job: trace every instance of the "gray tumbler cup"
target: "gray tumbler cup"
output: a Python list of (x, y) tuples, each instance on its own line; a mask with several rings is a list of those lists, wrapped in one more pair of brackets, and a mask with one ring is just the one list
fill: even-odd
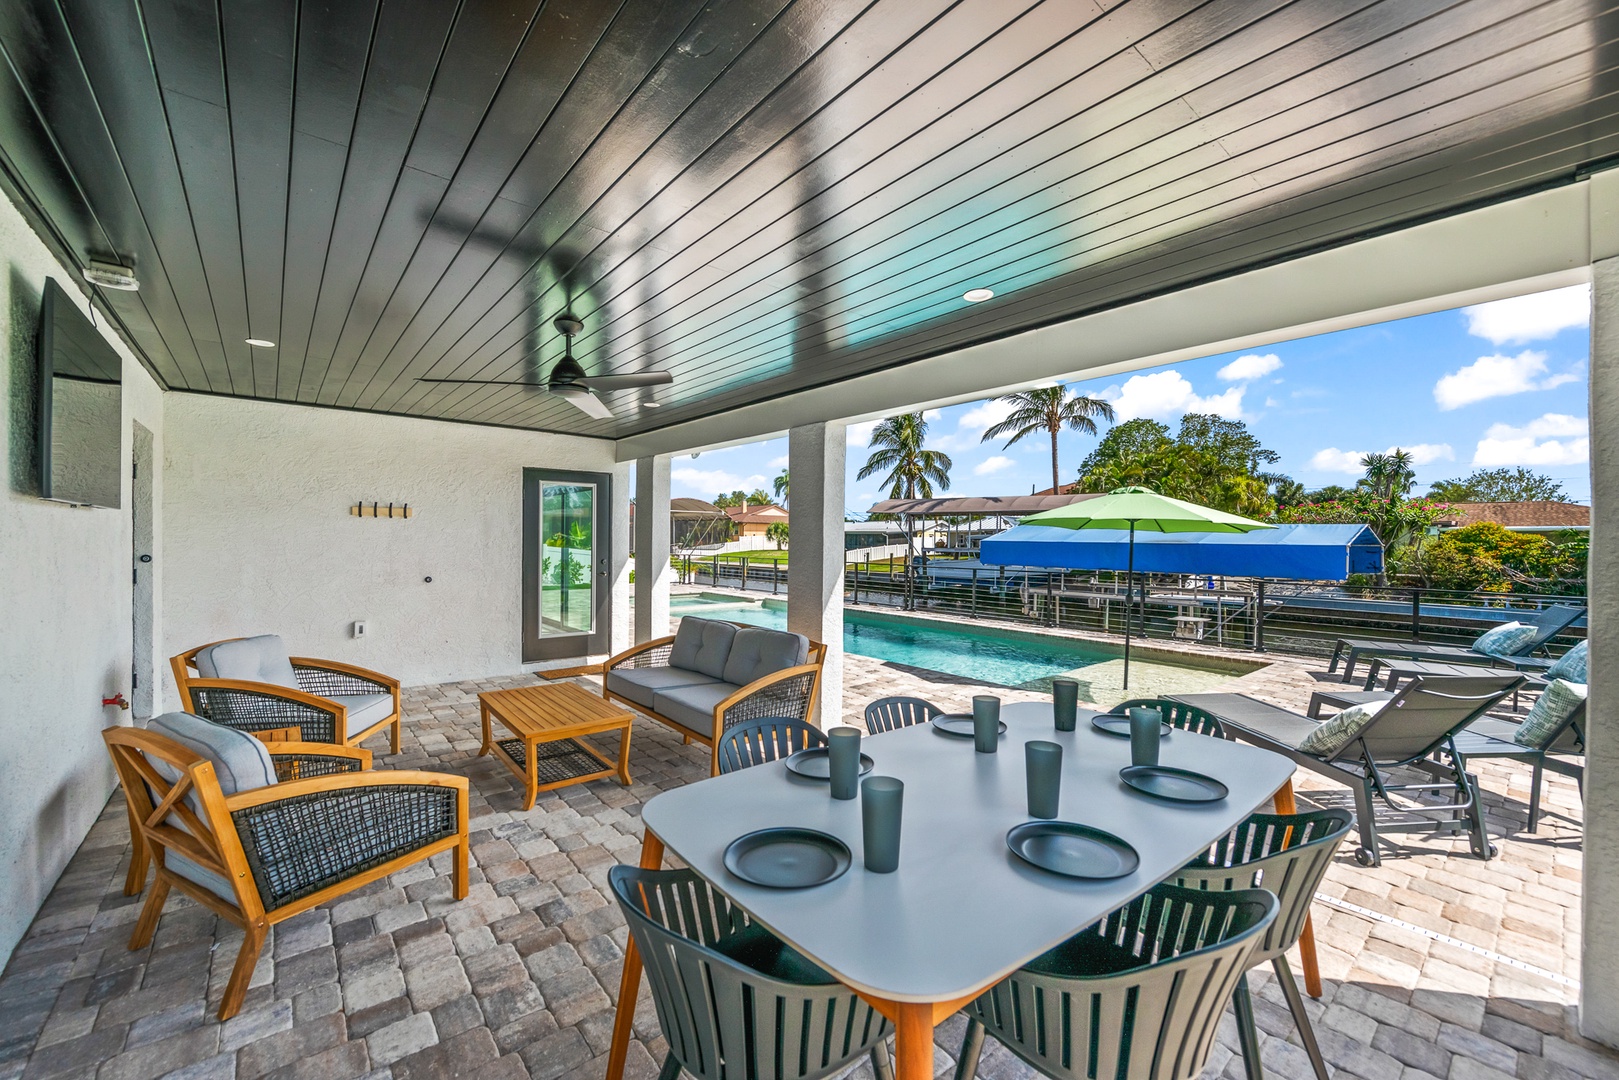
[(861, 735), (858, 729), (848, 726), (841, 726), (832, 729), (828, 734), (828, 754), (831, 798), (842, 800), (852, 800), (858, 795), (860, 764), (860, 747)]
[(1078, 683), (1075, 679), (1057, 678), (1052, 680), (1053, 705), (1056, 730), (1070, 732), (1076, 730), (1077, 718)]
[(899, 863), (903, 795), (904, 785), (897, 777), (873, 776), (861, 782), (863, 829), (864, 863), (866, 870), (876, 873), (890, 873), (895, 871)]
[(999, 729), (1000, 700), (997, 696), (979, 695), (973, 697), (973, 709), (975, 750), (980, 753), (992, 754), (997, 752)]
[(1129, 708), (1131, 740), (1132, 763), (1137, 766), (1158, 765), (1162, 718), (1157, 709), (1142, 707)]
[(1028, 813), (1033, 818), (1052, 819), (1058, 815), (1061, 774), (1062, 748), (1058, 743), (1037, 740), (1025, 743)]

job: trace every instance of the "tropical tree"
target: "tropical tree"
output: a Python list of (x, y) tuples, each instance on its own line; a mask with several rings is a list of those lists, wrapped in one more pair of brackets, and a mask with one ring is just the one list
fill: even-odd
[(1271, 483), (1271, 494), (1278, 508), (1305, 502), (1306, 492), (1303, 484), (1289, 477), (1284, 476), (1274, 479)]
[(1498, 502), (1533, 501), (1572, 502), (1559, 481), (1518, 465), (1514, 468), (1478, 469), (1464, 478), (1443, 480), (1434, 484), (1429, 494), (1430, 498), (1456, 502)]
[(1269, 487), (1276, 478), (1263, 470), (1280, 459), (1276, 452), (1265, 449), (1242, 422), (1207, 414), (1189, 414), (1183, 418), (1179, 434), (1172, 438), (1166, 425), (1147, 419), (1133, 419), (1111, 429), (1083, 465), (1078, 487), (1085, 492), (1105, 492), (1118, 487), (1136, 485), (1148, 487), (1164, 495), (1251, 517), (1270, 515), (1275, 505)]
[(861, 481), (886, 470), (887, 474), (879, 483), (888, 487), (888, 498), (931, 498), (937, 485), (940, 491), (949, 489), (951, 460), (946, 454), (924, 448), (928, 426), (922, 411), (891, 417), (880, 422), (872, 431), (868, 447), (876, 448), (857, 475)]
[(1305, 503), (1325, 503), (1344, 500), (1356, 494), (1354, 490), (1340, 485), (1326, 485), (1321, 488), (1306, 492), (1300, 502)]
[(1369, 492), (1379, 499), (1390, 500), (1402, 498), (1410, 494), (1415, 482), (1412, 454), (1399, 448), (1386, 453), (1373, 453), (1363, 456), (1361, 463), (1366, 475), (1356, 484), (1358, 488)]
[(780, 550), (789, 543), (789, 523), (778, 521), (770, 524), (766, 530), (766, 537), (775, 543), (777, 550)]
[(1060, 489), (1058, 437), (1063, 429), (1097, 434), (1097, 418), (1113, 422), (1114, 410), (1107, 401), (1076, 394), (1070, 396), (1065, 386), (1060, 385), (1013, 393), (997, 399), (1013, 406), (1013, 412), (1005, 419), (985, 431), (980, 441), (989, 441), (1009, 436), (1002, 449), (1009, 447), (1026, 436), (1041, 432), (1048, 433), (1050, 438), (1053, 493)]
[(783, 507), (787, 506), (789, 498), (789, 471), (785, 467), (773, 482), (773, 488), (776, 499)]

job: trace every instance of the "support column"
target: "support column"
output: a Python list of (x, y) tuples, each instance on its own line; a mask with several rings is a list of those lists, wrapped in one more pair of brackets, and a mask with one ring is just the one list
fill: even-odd
[(1583, 917), (1581, 969), (1580, 1030), (1586, 1037), (1619, 1047), (1619, 675), (1611, 685), (1599, 673), (1619, 669), (1619, 256), (1593, 262), (1593, 277), (1589, 409), (1592, 504), (1588, 574), (1589, 601), (1588, 630), (1592, 679), (1589, 689), (1584, 814)]
[(634, 644), (668, 635), (670, 622), (670, 587), (673, 575), (670, 563), (670, 504), (671, 458), (666, 455), (636, 459), (634, 562)]
[(843, 689), (843, 627), (844, 491), (846, 448), (844, 423), (816, 423), (789, 430), (789, 471), (791, 476), (788, 590), (788, 628), (828, 645), (816, 713), (810, 720), (824, 729), (841, 722)]
[(629, 589), (631, 540), (629, 518), (630, 496), (630, 466), (628, 462), (619, 462), (613, 468), (611, 474), (610, 579), (608, 583), (612, 596), (607, 655), (614, 655), (629, 647), (632, 619), (629, 609)]

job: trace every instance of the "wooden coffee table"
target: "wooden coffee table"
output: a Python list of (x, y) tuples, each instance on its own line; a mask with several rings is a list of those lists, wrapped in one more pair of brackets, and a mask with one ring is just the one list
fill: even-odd
[[(539, 792), (616, 774), (620, 784), (629, 785), (628, 758), (633, 714), (576, 684), (530, 686), (479, 693), (483, 740), (479, 757), (498, 749), (500, 757), (525, 784), (525, 810), (532, 808)], [(621, 732), (618, 759), (615, 764), (577, 737), (613, 731)], [(497, 740), (493, 737), (491, 720), (497, 721), (517, 737)]]

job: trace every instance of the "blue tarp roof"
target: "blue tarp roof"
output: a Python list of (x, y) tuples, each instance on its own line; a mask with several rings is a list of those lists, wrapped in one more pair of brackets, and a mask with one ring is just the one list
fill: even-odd
[[(1382, 572), (1383, 549), (1372, 530), (1364, 525), (1302, 524), (1244, 533), (1136, 533), (1135, 568), (1142, 572), (1342, 581), (1350, 574), (1374, 574)], [(1096, 570), (1125, 570), (1127, 563), (1128, 533), (1123, 530), (1078, 530), (1023, 524), (983, 540), (979, 560), (990, 565)]]

